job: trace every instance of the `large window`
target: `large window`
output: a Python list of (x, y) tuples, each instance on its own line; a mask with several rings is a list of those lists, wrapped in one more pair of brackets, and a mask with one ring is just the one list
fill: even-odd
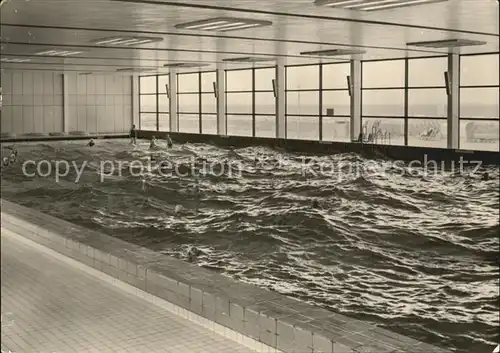
[(500, 126), (499, 113), (499, 53), (494, 54), (474, 55), (462, 55), (460, 58), (460, 130), (460, 148), (465, 149), (499, 151), (499, 130)]
[(320, 140), (320, 117), (321, 113), (320, 100), (320, 83), (321, 79), (320, 70), (320, 65), (295, 66), (290, 66), (286, 67), (286, 108), (285, 112), (286, 116), (286, 137), (291, 139)]
[(246, 69), (244, 70), (227, 70), (225, 74), (226, 84), (225, 83), (226, 91), (226, 126), (228, 135), (239, 136), (253, 136), (253, 119), (252, 115), (253, 111), (253, 69)]
[(169, 90), (169, 75), (158, 75), (158, 86), (157, 90), (158, 94), (158, 131), (170, 131), (170, 115), (169, 117), (170, 109), (170, 100), (167, 91), (167, 87)]
[(362, 129), (363, 139), (370, 142), (382, 144), (405, 145), (405, 80), (406, 64), (405, 60), (387, 60), (385, 61), (367, 61), (362, 63)]
[(226, 71), (226, 107), (227, 131), (228, 135), (243, 136), (268, 137), (275, 137), (275, 121), (276, 101), (273, 83), (276, 70), (274, 66), (269, 68), (256, 68), (241, 70), (230, 70)]
[[(443, 56), (380, 61), (363, 61), (361, 69), (361, 130), (365, 142), (441, 148), (447, 147), (447, 132), (448, 98), (443, 74), (448, 70), (448, 56)], [(350, 126), (351, 102), (347, 85), (347, 77), (351, 75), (351, 65), (347, 62), (295, 66), (286, 66), (285, 71), (285, 129), (287, 138), (292, 139), (335, 141), (349, 141), (351, 136)], [(180, 132), (212, 134), (217, 134), (217, 119), (216, 72), (177, 73), (177, 96), (168, 98), (169, 75), (145, 76), (139, 78), (140, 128), (144, 130), (155, 130), (168, 131), (170, 123), (170, 98), (177, 99), (177, 110)], [(460, 108), (459, 133), (460, 149), (499, 151), (499, 54), (460, 55), (460, 89), (459, 94)], [(276, 67), (258, 68), (230, 70), (225, 71), (226, 126), (228, 135), (275, 138), (276, 134)]]
[(215, 93), (217, 79), (216, 72), (215, 71), (211, 72), (204, 72), (200, 73), (201, 109), (201, 133), (206, 134), (217, 134), (217, 104), (216, 91)]
[(177, 105), (179, 121), (179, 132), (192, 133), (200, 133), (200, 73), (182, 73), (177, 75), (177, 98), (178, 100)]
[(139, 78), (139, 120), (140, 126), (138, 127), (142, 130), (157, 130), (157, 116), (158, 118), (157, 109), (157, 76), (143, 76)]
[(408, 60), (408, 85), (407, 108), (407, 129), (408, 133), (407, 140), (409, 146), (436, 147), (443, 148), (447, 148), (447, 97), (444, 79), (444, 72), (448, 70), (448, 62), (447, 57), (431, 57), (427, 58), (417, 58)]
[(254, 136), (259, 137), (276, 137), (276, 100), (273, 82), (276, 77), (276, 67), (271, 67), (269, 68), (258, 68), (254, 69), (254, 110), (253, 114), (254, 118)]

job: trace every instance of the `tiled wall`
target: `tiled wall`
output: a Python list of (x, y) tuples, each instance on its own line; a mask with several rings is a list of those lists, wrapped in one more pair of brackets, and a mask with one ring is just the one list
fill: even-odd
[(61, 73), (43, 72), (39, 72), (3, 71), (1, 79), (3, 100), (3, 104), (1, 112), (1, 131), (19, 134), (33, 132), (61, 132), (63, 128), (63, 77)]
[(105, 75), (84, 75), (70, 74), (67, 79), (68, 91), (68, 117), (67, 122), (69, 131), (106, 132), (124, 132), (130, 129), (132, 122), (132, 76)]
[[(1, 131), (19, 134), (37, 132), (45, 133), (58, 132), (85, 131), (91, 133), (115, 133), (128, 131), (132, 122), (132, 80), (131, 76), (93, 75), (68, 74), (65, 80), (61, 73), (30, 71), (3, 71), (2, 76), (2, 86), (3, 104), (1, 112)], [(67, 111), (64, 108), (64, 100), (66, 96)]]

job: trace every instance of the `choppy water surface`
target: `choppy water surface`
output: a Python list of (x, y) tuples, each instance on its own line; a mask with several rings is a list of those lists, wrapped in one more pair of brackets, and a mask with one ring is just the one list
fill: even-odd
[[(203, 251), (195, 263), (238, 279), (277, 291), (349, 315), (375, 323), (412, 337), (461, 352), (490, 352), (498, 340), (499, 312), (499, 220), (498, 168), (487, 169), (493, 179), (487, 181), (450, 171), (425, 175), (422, 170), (409, 170), (401, 163), (389, 168), (386, 160), (373, 161), (354, 154), (342, 154), (324, 157), (304, 156), (258, 147), (230, 151), (207, 145), (176, 146), (173, 150), (149, 152), (146, 141), (134, 148), (125, 141), (98, 141), (97, 146), (88, 149), (83, 142), (64, 142), (18, 145), (21, 161), (2, 172), (2, 197), (78, 224), (100, 230), (128, 241), (180, 258), (186, 258), (188, 248), (194, 244)], [(225, 161), (231, 164), (232, 175), (225, 174), (194, 177), (162, 176), (153, 169), (138, 176), (140, 170), (118, 165), (118, 161), (144, 160), (151, 156), (181, 164), (180, 172), (186, 173), (194, 157), (198, 169), (203, 162)], [(67, 160), (80, 167), (87, 161), (81, 180), (75, 184), (76, 173), (74, 169), (57, 184), (53, 177), (25, 177), (20, 169), (23, 160)], [(114, 161), (114, 174), (99, 182), (100, 161)], [(327, 175), (305, 171), (303, 159), (316, 171), (321, 164)], [(351, 171), (354, 165), (370, 167), (357, 175)], [(111, 173), (111, 163), (105, 163), (105, 172)], [(217, 173), (224, 171), (220, 165), (213, 170)]]

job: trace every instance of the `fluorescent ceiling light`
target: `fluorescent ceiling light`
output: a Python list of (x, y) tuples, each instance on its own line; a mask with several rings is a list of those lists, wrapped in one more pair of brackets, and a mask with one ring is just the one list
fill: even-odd
[(121, 37), (113, 37), (103, 38), (98, 40), (93, 43), (99, 45), (127, 46), (131, 46), (142, 45), (163, 41), (163, 38), (151, 37), (136, 37), (125, 36)]
[(203, 63), (168, 63), (164, 65), (163, 66), (163, 67), (168, 68), (193, 68), (209, 66), (209, 64)]
[(221, 61), (226, 62), (243, 62), (247, 63), (266, 62), (275, 61), (276, 59), (272, 57), (238, 57), (236, 58), (230, 58), (224, 59)]
[(4, 57), (0, 60), (1, 62), (10, 63), (22, 63), (31, 61), (30, 59), (24, 58), (16, 58)]
[(407, 46), (412, 46), (432, 48), (451, 48), (458, 47), (473, 46), (484, 45), (488, 42), (463, 39), (450, 39), (448, 40), (425, 41), (419, 42), (413, 42), (407, 43)]
[(218, 17), (220, 18), (216, 18), (205, 20), (197, 21), (181, 24), (174, 26), (178, 29), (184, 29), (202, 31), (217, 31), (221, 32), (237, 30), (260, 27), (272, 25), (272, 22), (268, 21), (253, 20), (249, 19), (222, 17)]
[(77, 55), (83, 53), (82, 51), (62, 50), (52, 49), (54, 50), (49, 50), (36, 53), (35, 55), (46, 56), (59, 56), (64, 57)]
[(120, 68), (122, 69), (117, 69), (117, 72), (139, 72), (137, 73), (143, 72), (147, 72), (156, 70), (156, 68)]
[(330, 50), (325, 50), (311, 51), (301, 52), (300, 55), (321, 56), (334, 56), (351, 55), (362, 54), (366, 53), (366, 51), (361, 49), (328, 49)]
[(428, 4), (449, 1), (447, 0), (315, 0), (315, 5), (320, 6), (326, 6), (334, 8), (349, 9), (353, 10), (366, 11), (371, 11), (382, 10), (405, 7)]

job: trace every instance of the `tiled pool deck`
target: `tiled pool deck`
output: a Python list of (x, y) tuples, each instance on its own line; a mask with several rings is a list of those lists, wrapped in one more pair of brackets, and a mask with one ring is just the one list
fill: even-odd
[(272, 292), (237, 282), (193, 265), (151, 251), (2, 200), (2, 327), (2, 348), (13, 353), (106, 352), (274, 352), (281, 351), (289, 353), (446, 353), (447, 351), (388, 331), (369, 324), (303, 303)]
[(232, 340), (183, 318), (171, 311), (125, 290), (105, 279), (96, 277), (83, 270), (75, 260), (65, 259), (28, 241), (2, 228), (1, 247), (1, 268), (2, 282), (1, 301), (2, 323), (2, 352), (27, 353), (82, 353), (86, 352), (105, 353), (115, 352), (119, 353), (134, 352), (152, 353), (156, 352), (189, 353), (249, 353), (254, 351)]

